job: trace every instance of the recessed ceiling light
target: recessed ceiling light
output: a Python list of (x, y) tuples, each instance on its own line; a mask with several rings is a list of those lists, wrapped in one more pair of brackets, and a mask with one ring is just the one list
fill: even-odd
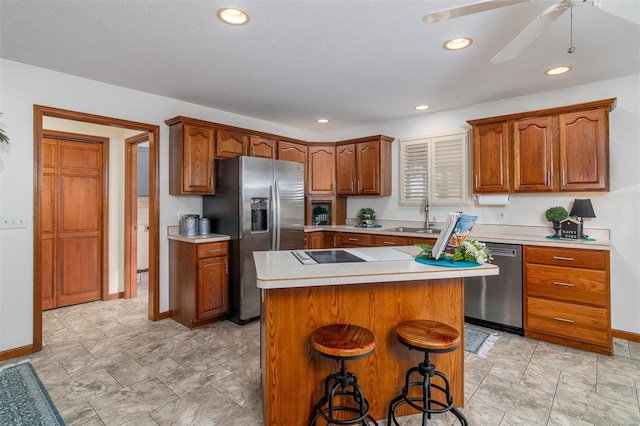
[(420, 111), (426, 110), (430, 108), (430, 106), (428, 105), (418, 105), (413, 107), (415, 108), (413, 109)]
[(317, 123), (324, 124), (329, 122), (329, 120), (327, 119), (321, 118), (323, 119), (316, 119)]
[(473, 41), (470, 37), (461, 37), (446, 41), (443, 45), (443, 48), (447, 50), (458, 50), (463, 49), (471, 45)]
[(249, 22), (250, 18), (248, 14), (242, 10), (237, 8), (222, 8), (217, 11), (217, 15), (220, 20), (226, 23), (233, 25), (243, 25)]
[(562, 74), (567, 72), (571, 70), (571, 66), (560, 66), (558, 67), (552, 68), (544, 72), (547, 76), (548, 75), (552, 76)]

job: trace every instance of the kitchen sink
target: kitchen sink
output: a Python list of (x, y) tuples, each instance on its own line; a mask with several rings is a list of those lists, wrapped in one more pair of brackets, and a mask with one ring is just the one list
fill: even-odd
[(426, 229), (428, 228), (408, 227), (398, 227), (390, 229), (390, 231), (397, 232), (408, 232), (417, 233), (438, 234), (440, 231), (440, 229), (432, 228)]

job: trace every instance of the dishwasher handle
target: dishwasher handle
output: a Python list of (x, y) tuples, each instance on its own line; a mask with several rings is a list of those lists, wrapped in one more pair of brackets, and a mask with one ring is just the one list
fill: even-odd
[(514, 258), (518, 255), (515, 249), (507, 249), (499, 247), (491, 246), (487, 246), (491, 251), (491, 255), (494, 257), (498, 256), (503, 257), (510, 257)]

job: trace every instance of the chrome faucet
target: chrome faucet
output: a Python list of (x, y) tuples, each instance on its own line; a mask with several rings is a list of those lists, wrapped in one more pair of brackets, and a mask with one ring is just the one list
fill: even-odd
[(430, 223), (429, 218), (429, 208), (428, 199), (424, 199), (423, 207), (425, 214), (426, 218), (425, 219), (425, 229), (431, 229), (431, 227), (435, 225), (435, 221)]

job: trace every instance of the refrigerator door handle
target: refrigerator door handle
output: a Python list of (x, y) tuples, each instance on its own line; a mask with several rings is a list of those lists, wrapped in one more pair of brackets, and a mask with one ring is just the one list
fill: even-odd
[(280, 213), (281, 215), (280, 193), (279, 184), (278, 180), (274, 180), (274, 200), (273, 204), (275, 205), (275, 217), (274, 215), (275, 222), (273, 227), (274, 233), (275, 245), (274, 250), (280, 250), (281, 240), (281, 220)]
[(270, 195), (271, 223), (270, 227), (271, 237), (271, 245), (270, 250), (276, 250), (277, 237), (276, 236), (276, 216), (275, 193), (275, 189), (273, 184), (269, 185)]

